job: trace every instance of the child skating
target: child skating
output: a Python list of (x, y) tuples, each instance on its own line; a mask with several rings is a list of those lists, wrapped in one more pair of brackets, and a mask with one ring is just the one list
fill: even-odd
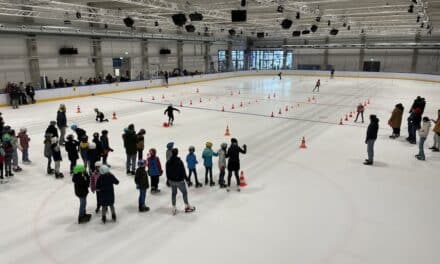
[(217, 153), (212, 150), (212, 145), (214, 145), (210, 142), (206, 142), (206, 147), (203, 152), (202, 155), (203, 161), (204, 159), (205, 173), (205, 185), (207, 185), (208, 183), (208, 175), (209, 173), (209, 185), (211, 186), (215, 186), (215, 182), (213, 180), (212, 172), (213, 162), (212, 160), (213, 156), (218, 156), (218, 153)]
[(102, 165), (100, 168), (100, 173), (101, 175), (97, 181), (96, 188), (99, 193), (99, 203), (102, 207), (102, 221), (105, 225), (106, 221), (106, 216), (108, 208), (110, 206), (112, 220), (116, 222), (116, 215), (114, 206), (115, 200), (114, 185), (118, 185), (119, 183), (118, 179), (111, 173), (109, 167)]
[(75, 194), (79, 199), (80, 203), (78, 221), (79, 224), (85, 223), (90, 221), (91, 217), (91, 214), (87, 214), (86, 212), (87, 198), (90, 181), (89, 175), (86, 172), (86, 168), (82, 165), (76, 165), (74, 169), (74, 173), (72, 179), (73, 184), (74, 182), (74, 188)]
[(96, 107), (94, 110), (96, 114), (96, 119), (95, 117), (96, 122), (101, 122), (99, 123), (105, 122), (109, 122), (109, 120), (105, 118), (104, 113), (99, 111)]
[(68, 158), (70, 162), (70, 174), (73, 174), (73, 170), (77, 163), (77, 161), (79, 158), (79, 153), (78, 155), (79, 147), (79, 142), (75, 140), (73, 135), (71, 134), (70, 134), (66, 137), (67, 141), (65, 143), (65, 149), (68, 155)]
[(151, 181), (151, 193), (154, 194), (160, 193), (161, 190), (158, 187), (159, 182), (159, 178), (163, 173), (160, 161), (158, 157), (156, 155), (156, 149), (153, 148), (149, 150), (149, 157), (147, 158), (148, 174), (150, 175)]
[(227, 190), (229, 193), (231, 183), (232, 173), (234, 173), (236, 179), (237, 187), (237, 191), (240, 191), (240, 180), (239, 176), (240, 164), (240, 159), (239, 157), (240, 153), (245, 154), (246, 154), (247, 150), (247, 147), (245, 143), (242, 148), (240, 147), (236, 138), (232, 138), (231, 140), (231, 144), (227, 152), (226, 156), (228, 159), (227, 170), (228, 168), (228, 185)]
[(22, 154), (22, 162), (25, 164), (30, 164), (31, 162), (29, 159), (29, 145), (30, 139), (27, 133), (27, 129), (25, 128), (21, 128), (19, 134), (18, 133), (19, 145), (19, 149), (21, 150)]
[(189, 148), (189, 152), (186, 157), (186, 159), (188, 170), (188, 185), (190, 188), (193, 184), (191, 180), (192, 173), (193, 175), (194, 173), (195, 183), (195, 187), (197, 188), (202, 187), (202, 185), (199, 181), (198, 179), (196, 166), (198, 163), (195, 153), (195, 148), (194, 146), (190, 146)]
[(219, 184), (220, 188), (226, 188), (225, 179), (226, 161), (227, 147), (227, 143), (223, 143), (222, 142), (221, 147), (218, 151), (218, 164), (220, 173), (219, 176)]
[(147, 194), (147, 190), (149, 187), (149, 181), (147, 172), (145, 168), (145, 161), (141, 159), (141, 160), (138, 161), (138, 167), (135, 174), (135, 179), (136, 188), (139, 190), (138, 207), (139, 212), (146, 212), (150, 210), (150, 208), (146, 206), (146, 202), (145, 202)]
[(315, 91), (319, 92), (320, 85), (321, 83), (320, 84), (320, 79), (318, 79), (312, 92), (316, 92)]
[(164, 110), (164, 115), (167, 114), (168, 116), (168, 125), (171, 126), (173, 125), (174, 119), (174, 111), (176, 111), (180, 113), (180, 110), (176, 108), (175, 109), (171, 103), (165, 111)]

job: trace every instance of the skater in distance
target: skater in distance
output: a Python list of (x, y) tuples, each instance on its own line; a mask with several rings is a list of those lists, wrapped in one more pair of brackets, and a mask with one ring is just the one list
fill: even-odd
[(164, 115), (167, 114), (169, 119), (168, 121), (168, 125), (171, 126), (173, 125), (174, 119), (174, 111), (176, 111), (180, 113), (180, 110), (176, 108), (175, 109), (171, 103), (164, 112)]

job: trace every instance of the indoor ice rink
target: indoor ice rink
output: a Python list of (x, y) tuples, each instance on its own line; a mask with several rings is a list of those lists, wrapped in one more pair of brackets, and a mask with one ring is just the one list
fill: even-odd
[[(115, 0), (105, 1), (6, 1), (0, 1), (0, 111), (3, 118), (0, 157), (3, 178), (0, 185), (0, 263), (297, 263), (364, 264), (415, 263), (432, 264), (440, 262), (440, 232), (436, 225), (440, 220), (440, 213), (435, 203), (440, 200), (440, 154), (434, 150), (440, 114), (440, 2), (435, 0), (345, 1), (230, 0), (210, 1)], [(104, 180), (110, 173), (103, 171), (70, 173), (69, 155), (60, 139), (46, 130), (53, 120), (59, 133), (59, 111), (67, 116), (66, 133), (78, 137), (71, 125), (85, 129), (89, 141), (87, 153), (92, 153), (92, 134), (107, 129), (111, 151), (108, 156), (109, 171), (120, 181), (114, 188), (114, 204), (117, 220), (108, 211), (103, 223), (102, 210), (96, 213), (97, 199), (91, 183), (81, 187), (76, 180), (99, 174), (97, 193), (105, 193)], [(136, 176), (127, 173), (127, 134), (131, 123), (137, 131), (145, 128), (143, 156), (152, 186), (148, 149), (155, 148), (163, 170), (159, 183), (160, 194), (147, 191), (145, 204), (150, 209), (143, 212), (135, 179), (141, 165), (136, 161)], [(233, 177), (230, 188), (219, 186), (219, 157), (213, 156), (213, 186), (205, 183), (204, 150), (208, 141), (216, 153), (225, 142), (231, 150), (231, 139), (237, 139), (240, 147), (247, 145), (246, 153), (240, 153), (240, 188)], [(173, 180), (175, 155), (167, 162), (167, 143), (173, 142), (188, 174), (187, 154), (190, 146), (195, 148), (198, 178), (203, 186), (197, 188), (181, 180), (188, 192), (189, 206), (185, 205), (179, 190), (175, 212), (172, 203), (172, 188), (166, 186), (167, 177)], [(397, 104), (402, 104), (400, 137), (392, 138), (391, 118)], [(427, 118), (416, 132), (416, 144), (407, 141), (415, 116)], [(80, 208), (78, 188), (87, 189), (86, 216)], [(179, 110), (172, 126), (164, 112), (170, 105)], [(421, 160), (419, 143), (428, 123), (430, 127), (423, 147), (425, 158)], [(370, 114), (378, 118), (377, 138), (371, 139), (373, 125)], [(366, 149), (370, 139), (374, 145), (374, 163)], [(108, 122), (97, 122), (95, 108), (104, 114)], [(23, 160), (24, 141), (28, 142), (29, 162)], [(52, 172), (47, 170), (47, 146), (50, 150)], [(58, 149), (62, 158), (58, 172), (55, 166)], [(422, 112), (415, 99), (419, 96), (425, 99)], [(360, 105), (364, 116), (355, 121)], [(30, 140), (23, 140), (23, 127)], [(226, 158), (229, 167), (233, 154)], [(8, 166), (14, 176), (8, 178)]]

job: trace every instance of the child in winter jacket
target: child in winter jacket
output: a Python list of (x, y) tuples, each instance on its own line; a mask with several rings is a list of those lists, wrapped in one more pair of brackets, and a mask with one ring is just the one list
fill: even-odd
[(12, 155), (12, 167), (14, 172), (18, 172), (22, 171), (22, 169), (18, 164), (18, 150), (19, 146), (18, 139), (16, 136), (15, 130), (11, 130), (10, 132), (11, 138), (10, 142), (13, 150)]
[(100, 161), (103, 154), (102, 142), (100, 140), (100, 134), (97, 132), (96, 131), (93, 135), (93, 137), (92, 142), (95, 143), (96, 149), (97, 160), (95, 161)]
[(143, 153), (145, 145), (144, 141), (145, 139), (144, 137), (146, 133), (145, 129), (140, 129), (136, 136), (137, 136), (136, 145), (137, 147), (138, 161), (143, 159)]
[(96, 144), (92, 142), (90, 144), (89, 142), (89, 147), (87, 153), (87, 157), (89, 166), (89, 170), (91, 174), (95, 169), (95, 163), (100, 160), (99, 159), (98, 152), (96, 148)]
[(86, 172), (86, 168), (82, 165), (76, 165), (74, 169), (74, 173), (72, 179), (72, 181), (74, 184), (75, 195), (79, 198), (80, 202), (78, 221), (79, 224), (88, 222), (91, 218), (91, 214), (87, 214), (86, 211), (88, 188), (90, 183), (90, 179), (88, 174)]
[(96, 162), (98, 163), (95, 163), (95, 169), (92, 174), (90, 178), (90, 189), (94, 194), (96, 191), (97, 208), (96, 206), (95, 213), (98, 213), (100, 210), (101, 206), (99, 202), (100, 198), (99, 195), (99, 191), (97, 191), (96, 186), (96, 184), (100, 176), (100, 172), (99, 170), (102, 165), (100, 162)]
[(107, 162), (107, 160), (109, 152), (113, 152), (113, 149), (109, 146), (108, 131), (106, 130), (102, 130), (101, 133), (100, 142), (101, 140), (102, 150), (103, 164), (109, 167), (109, 168), (111, 167)]
[(147, 172), (145, 168), (145, 161), (141, 159), (141, 160), (138, 161), (138, 167), (135, 174), (135, 181), (136, 187), (139, 191), (138, 208), (140, 213), (141, 212), (146, 212), (150, 210), (150, 208), (146, 206), (145, 202), (147, 193), (147, 189), (149, 188), (149, 183), (148, 176)]
[(205, 171), (205, 185), (209, 184), (208, 183), (208, 173), (210, 177), (210, 178), (209, 182), (210, 186), (214, 186), (215, 184), (214, 180), (213, 182), (212, 171), (213, 162), (212, 160), (213, 156), (218, 156), (218, 153), (217, 153), (212, 150), (212, 145), (214, 145), (210, 142), (206, 142), (206, 147), (202, 153), (202, 157), (204, 161)]
[[(169, 142), (168, 144), (167, 142), (166, 149), (167, 147), (166, 154), (166, 161), (167, 161), (171, 158), (172, 154), (172, 150), (174, 146), (174, 142)], [(166, 179), (166, 184), (169, 188), (170, 186), (168, 179)]]
[(240, 160), (239, 155), (240, 153), (245, 154), (247, 153), (247, 147), (245, 143), (242, 148), (238, 145), (238, 141), (235, 137), (231, 139), (231, 144), (227, 151), (226, 156), (228, 159), (227, 170), (228, 168), (228, 188), (227, 190), (228, 192), (230, 187), (232, 174), (234, 172), (237, 184), (237, 191), (240, 191), (240, 182), (239, 173), (238, 175), (240, 168)]
[(1, 142), (0, 145), (0, 184), (7, 182), (7, 178), (5, 182), (4, 178), (4, 174), (3, 172), (4, 162), (5, 152), (3, 148), (3, 144)]
[(219, 178), (219, 184), (220, 188), (226, 188), (225, 179), (224, 180), (225, 175), (226, 163), (226, 159), (227, 143), (223, 143), (222, 142), (221, 147), (218, 151), (218, 158), (219, 156), (218, 164), (220, 173)]
[(58, 138), (54, 137), (51, 139), (52, 147), (51, 145), (52, 155), (55, 165), (55, 178), (63, 178), (64, 176), (60, 171), (60, 167), (62, 159), (61, 151), (59, 146), (58, 143)]
[(69, 134), (66, 139), (68, 140), (65, 143), (65, 149), (68, 154), (68, 158), (70, 162), (70, 174), (73, 174), (73, 170), (76, 165), (78, 158), (79, 160), (78, 150), (79, 146), (79, 142), (75, 140), (73, 135), (71, 134)]
[(55, 171), (51, 168), (52, 158), (52, 139), (51, 141), (52, 135), (50, 134), (45, 134), (44, 147), (44, 156), (48, 159), (47, 166), (47, 174), (53, 174), (54, 172)]
[(100, 194), (99, 195), (100, 199), (99, 200), (99, 204), (103, 207), (102, 214), (102, 221), (105, 225), (106, 221), (106, 213), (109, 206), (111, 211), (113, 221), (116, 221), (116, 217), (114, 205), (115, 200), (114, 185), (118, 185), (119, 183), (118, 179), (111, 173), (109, 167), (102, 165), (100, 168), (100, 173), (101, 175), (98, 180), (96, 184), (96, 188)]
[(151, 181), (151, 192), (152, 194), (159, 193), (161, 189), (158, 189), (159, 179), (159, 178), (163, 173), (163, 172), (159, 158), (156, 155), (156, 149), (153, 148), (149, 150), (149, 157), (147, 158), (148, 174), (150, 175)]
[(363, 107), (362, 103), (359, 103), (357, 107), (357, 114), (354, 122), (357, 122), (359, 115), (361, 115), (362, 121), (363, 124), (364, 122), (364, 105)]
[(86, 169), (87, 171), (88, 158), (87, 156), (89, 147), (88, 138), (89, 137), (85, 136), (80, 140), (79, 151), (80, 149), (80, 154), (81, 158)]
[(438, 115), (437, 120), (430, 120), (435, 123), (433, 130), (434, 133), (433, 140), (434, 138), (433, 142), (434, 142), (432, 147), (429, 148), (434, 152), (439, 152), (440, 148), (440, 108), (438, 111)]
[(29, 159), (29, 154), (28, 149), (29, 151), (29, 145), (30, 139), (28, 135), (27, 134), (27, 129), (25, 128), (21, 128), (19, 134), (18, 133), (19, 144), (19, 148), (22, 152), (22, 162), (25, 163), (31, 163), (31, 161)]
[(196, 185), (194, 186), (197, 188), (201, 187), (202, 185), (198, 180), (196, 166), (198, 163), (195, 153), (195, 148), (194, 146), (190, 146), (189, 148), (189, 152), (186, 157), (186, 159), (188, 170), (188, 178), (187, 183), (188, 181), (188, 185), (190, 188), (193, 184), (191, 181), (191, 177), (192, 173), (194, 173), (195, 181)]
[(423, 117), (423, 121), (420, 129), (418, 130), (419, 134), (419, 154), (414, 156), (419, 160), (425, 160), (424, 146), (424, 142), (425, 142), (428, 135), (431, 127), (431, 123), (429, 118), (427, 117)]

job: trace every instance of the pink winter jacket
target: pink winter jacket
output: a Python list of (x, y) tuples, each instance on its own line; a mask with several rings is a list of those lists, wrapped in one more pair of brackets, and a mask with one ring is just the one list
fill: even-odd
[(20, 132), (17, 136), (19, 140), (20, 147), (23, 149), (25, 149), (29, 148), (29, 145), (30, 139), (28, 135), (26, 133)]
[(96, 171), (94, 172), (93, 172), (91, 177), (90, 180), (90, 188), (93, 193), (96, 191), (96, 184), (100, 176), (100, 173)]

